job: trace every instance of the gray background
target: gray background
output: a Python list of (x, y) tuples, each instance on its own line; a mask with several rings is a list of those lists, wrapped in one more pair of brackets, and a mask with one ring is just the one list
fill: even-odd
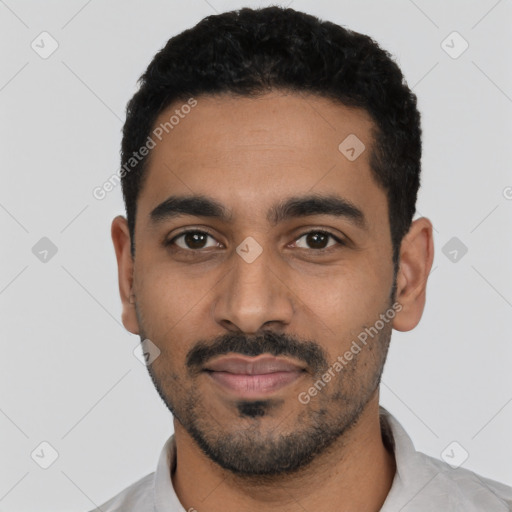
[[(132, 354), (139, 340), (121, 325), (116, 263), (110, 237), (110, 219), (123, 211), (120, 186), (99, 201), (91, 193), (117, 169), (124, 109), (142, 72), (167, 39), (211, 14), (243, 6), (270, 5), (266, 2), (208, 0), (181, 1), (28, 1), (0, 0), (0, 126), (2, 185), (0, 189), (1, 257), (0, 265), (1, 357), (0, 364), (0, 511), (87, 511), (154, 469), (161, 447), (172, 430), (172, 418), (154, 389), (144, 366)], [(289, 5), (372, 36), (395, 57), (419, 99), (424, 131), (423, 179), (417, 211), (434, 222), (436, 255), (428, 287), (427, 307), (419, 327), (408, 333), (395, 332), (382, 386), (382, 403), (404, 424), (418, 449), (437, 457), (455, 440), (447, 452), (460, 461), (469, 453), (462, 466), (512, 485), (512, 382), (511, 365), (512, 271), (512, 202), (511, 145), (512, 81), (510, 65), (512, 5), (510, 1), (307, 1), (295, 0)], [(39, 52), (52, 48), (43, 30), (58, 42), (58, 49), (45, 60), (30, 46), (34, 40)], [(48, 442), (59, 456), (46, 470), (39, 465), (51, 462), (51, 448), (41, 442)], [(44, 253), (49, 241), (38, 242), (46, 236), (58, 249)], [(462, 256), (461, 243), (469, 250)]]

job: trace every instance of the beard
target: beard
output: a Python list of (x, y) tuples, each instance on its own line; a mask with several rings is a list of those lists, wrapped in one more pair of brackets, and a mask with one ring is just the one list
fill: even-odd
[[(309, 384), (304, 384), (304, 391), (314, 385), (329, 368), (328, 355), (317, 342), (268, 331), (256, 337), (248, 337), (241, 333), (229, 333), (209, 341), (199, 340), (186, 355), (186, 374), (179, 374), (171, 367), (172, 355), (165, 351), (166, 344), (157, 343), (162, 350), (161, 357), (147, 367), (157, 392), (173, 415), (194, 440), (205, 455), (221, 467), (240, 477), (261, 479), (295, 473), (305, 468), (319, 455), (323, 453), (356, 425), (367, 405), (377, 392), (391, 339), (392, 324), (385, 324), (384, 328), (331, 379), (308, 404), (302, 404), (294, 394), (286, 401), (282, 398), (270, 398), (262, 400), (241, 399), (233, 401), (232, 408), (238, 416), (215, 417), (201, 393), (197, 382), (204, 364), (215, 356), (231, 353), (253, 356), (264, 354), (291, 356), (307, 364), (312, 379)], [(291, 412), (285, 416), (282, 409), (294, 400)], [(285, 427), (283, 423), (291, 418), (293, 423)], [(146, 339), (141, 327), (141, 340)]]

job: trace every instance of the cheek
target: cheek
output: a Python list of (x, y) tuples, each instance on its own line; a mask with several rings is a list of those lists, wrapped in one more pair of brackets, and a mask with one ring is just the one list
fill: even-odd
[(159, 368), (165, 360), (166, 369), (175, 368), (177, 361), (182, 361), (185, 356), (186, 348), (179, 340), (187, 339), (179, 328), (183, 327), (186, 316), (186, 309), (183, 303), (176, 302), (176, 298), (164, 286), (160, 289), (153, 286), (146, 286), (137, 295), (137, 315), (141, 335), (150, 340), (160, 351), (160, 356), (154, 361), (155, 368)]
[(347, 332), (354, 327), (361, 326), (371, 318), (376, 317), (387, 304), (387, 298), (392, 285), (385, 280), (382, 272), (377, 272), (364, 266), (357, 268), (340, 267), (332, 268), (322, 276), (307, 276), (296, 274), (296, 279), (294, 287), (300, 300), (313, 313), (335, 332), (340, 333)]
[(161, 333), (175, 325), (179, 325), (186, 318), (194, 315), (196, 310), (201, 309), (204, 297), (211, 286), (203, 280), (190, 278), (185, 271), (172, 267), (168, 262), (162, 263), (154, 261), (141, 262), (139, 268), (136, 268), (135, 279), (135, 286), (137, 301), (144, 313), (144, 318), (151, 323), (152, 331)]

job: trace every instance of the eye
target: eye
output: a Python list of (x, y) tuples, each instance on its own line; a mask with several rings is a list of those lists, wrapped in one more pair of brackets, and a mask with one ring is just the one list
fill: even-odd
[[(182, 232), (171, 239), (165, 242), (166, 247), (176, 245), (177, 247), (186, 251), (197, 251), (221, 245), (210, 233), (202, 230), (188, 230)], [(294, 245), (302, 249), (312, 249), (317, 252), (326, 251), (337, 244), (340, 245), (346, 245), (343, 241), (331, 233), (323, 230), (314, 230), (303, 234), (295, 241)], [(305, 246), (298, 243), (304, 238)], [(212, 240), (208, 244), (208, 238)], [(331, 243), (328, 242), (331, 238)]]
[[(341, 245), (345, 245), (345, 243), (337, 237), (327, 231), (317, 230), (305, 233), (297, 239), (296, 238), (295, 244), (302, 248), (309, 249), (314, 249), (320, 251), (325, 250), (337, 244)], [(305, 237), (305, 243), (310, 246), (301, 247), (298, 244), (298, 242)], [(334, 241), (330, 245), (326, 245), (329, 239), (331, 239)]]
[(165, 243), (166, 246), (176, 245), (180, 248), (186, 250), (198, 250), (217, 246), (218, 242), (211, 245), (205, 245), (209, 237), (214, 241), (214, 237), (207, 232), (198, 230), (189, 230), (181, 233)]

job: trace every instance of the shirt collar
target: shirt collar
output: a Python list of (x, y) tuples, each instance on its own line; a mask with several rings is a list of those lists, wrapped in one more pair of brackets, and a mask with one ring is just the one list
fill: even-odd
[(172, 484), (171, 474), (174, 470), (176, 465), (176, 449), (174, 435), (173, 433), (166, 442), (161, 452), (154, 478), (154, 506), (156, 512), (186, 512), (181, 504), (176, 494)]
[(381, 428), (384, 444), (391, 447), (394, 454), (396, 465), (396, 470), (392, 486), (380, 512), (394, 512), (404, 507), (436, 476), (437, 472), (432, 472), (428, 466), (422, 463), (421, 455), (414, 447), (412, 440), (398, 421), (385, 409), (381, 405), (379, 409)]

